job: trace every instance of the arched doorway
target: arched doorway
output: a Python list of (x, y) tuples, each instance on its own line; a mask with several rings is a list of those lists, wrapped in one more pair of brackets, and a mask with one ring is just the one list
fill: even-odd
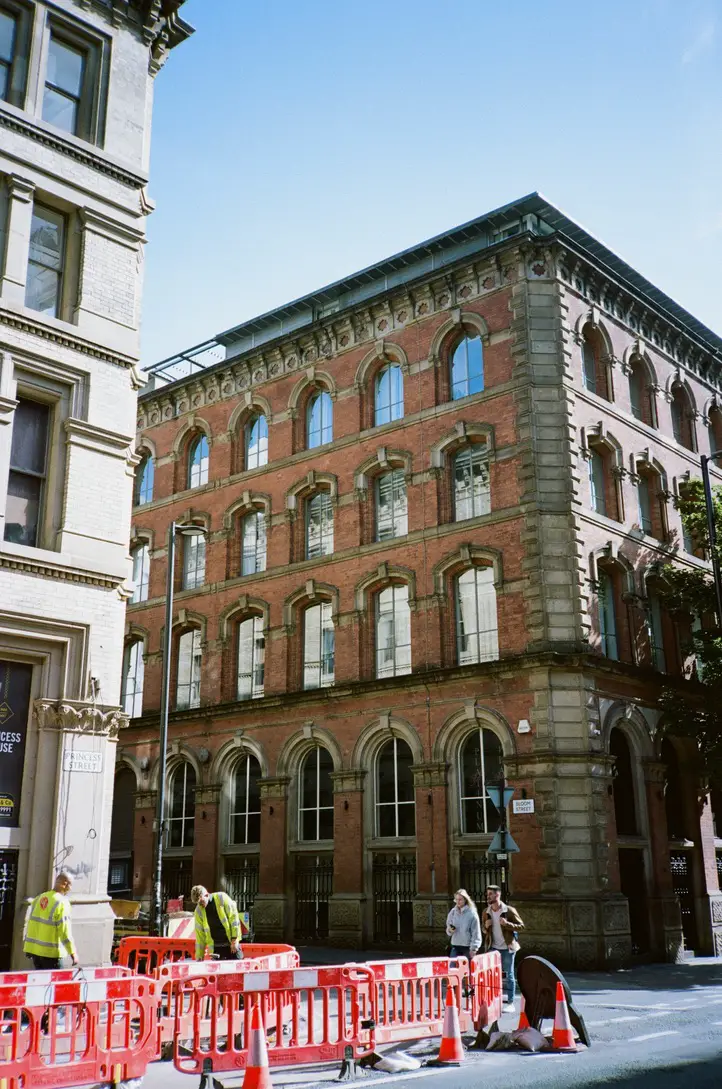
[(136, 779), (131, 768), (124, 766), (118, 770), (115, 778), (111, 827), (108, 879), (108, 895), (117, 899), (132, 899), (133, 877), (133, 846)]
[(647, 896), (646, 849), (640, 817), (637, 784), (633, 761), (633, 753), (628, 737), (620, 727), (614, 727), (610, 734), (609, 751), (614, 760), (613, 797), (621, 892), (627, 898), (633, 955), (643, 955), (650, 951), (649, 907)]

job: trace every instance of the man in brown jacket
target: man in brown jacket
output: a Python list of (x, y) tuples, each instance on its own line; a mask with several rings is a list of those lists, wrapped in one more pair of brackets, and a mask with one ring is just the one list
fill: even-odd
[(524, 923), (515, 909), (501, 900), (501, 890), (499, 886), (492, 885), (487, 888), (487, 905), (482, 914), (482, 926), (486, 951), (496, 950), (501, 954), (502, 972), (506, 975), (507, 985), (507, 997), (503, 1012), (514, 1012), (515, 988), (514, 965), (515, 956), (520, 947), (517, 937), (518, 931), (524, 928)]

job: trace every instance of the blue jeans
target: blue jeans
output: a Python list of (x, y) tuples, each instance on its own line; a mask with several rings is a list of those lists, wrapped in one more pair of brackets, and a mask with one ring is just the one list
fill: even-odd
[(507, 1003), (513, 1003), (515, 999), (515, 983), (514, 970), (515, 952), (508, 949), (499, 950), (501, 960), (502, 972), (506, 974)]

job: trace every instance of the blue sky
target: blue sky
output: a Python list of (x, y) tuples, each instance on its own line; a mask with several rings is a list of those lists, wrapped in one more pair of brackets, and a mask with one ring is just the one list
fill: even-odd
[(144, 366), (535, 189), (544, 195), (717, 332), (722, 331), (722, 0), (615, 0), (585, 5), (559, 0), (501, 4), (472, 0), (186, 0), (182, 13), (197, 29), (192, 38), (173, 52), (156, 82), (150, 193), (158, 207), (149, 220), (142, 346)]

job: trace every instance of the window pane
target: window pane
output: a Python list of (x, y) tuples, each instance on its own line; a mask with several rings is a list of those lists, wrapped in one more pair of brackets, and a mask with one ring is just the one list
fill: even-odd
[(582, 346), (583, 377), (585, 388), (591, 392), (596, 392), (596, 363), (594, 351), (591, 345), (584, 339)]
[(124, 712), (132, 717), (142, 715), (142, 704), (144, 673), (143, 644), (140, 639), (125, 647), (123, 669), (123, 679), (121, 701)]
[(134, 584), (134, 590), (131, 599), (132, 604), (148, 600), (149, 574), (149, 546), (145, 544), (134, 549), (132, 553), (133, 569), (132, 576)]
[(136, 505), (142, 505), (151, 502), (153, 498), (154, 480), (154, 460), (152, 456), (146, 455), (139, 466), (136, 491)]
[(378, 809), (378, 835), (381, 837), (396, 837), (396, 811), (394, 805), (381, 805)]
[(5, 519), (4, 539), (12, 543), (27, 545), (33, 547), (37, 546), (42, 480), (38, 478), (11, 471), (9, 475)]
[(265, 650), (265, 637), (263, 629), (263, 617), (255, 616), (242, 621), (238, 628), (238, 683), (237, 687), (238, 699), (261, 698), (264, 693)]
[(246, 469), (255, 469), (268, 463), (268, 429), (265, 415), (260, 415), (247, 423), (246, 432)]
[(483, 358), (481, 339), (477, 337), (465, 337), (456, 348), (453, 353), (451, 367), (451, 389), (452, 399), (456, 399), (480, 392), (484, 389)]
[(325, 749), (320, 748), (318, 751), (319, 755), (319, 802), (321, 807), (328, 806), (333, 806), (333, 786), (330, 776), (333, 769), (333, 762), (330, 753)]
[(55, 36), (51, 35), (48, 53), (47, 68), (47, 82), (71, 96), (79, 97), (81, 92), (85, 60), (84, 53), (58, 40)]
[(614, 587), (612, 581), (606, 574), (600, 572), (598, 578), (598, 607), (601, 649), (603, 654), (614, 660), (618, 659)]
[(398, 836), (415, 836), (415, 804), (404, 803), (398, 806)]
[(195, 629), (182, 634), (179, 641), (177, 685), (177, 705), (179, 709), (193, 708), (200, 706), (201, 646), (200, 630)]
[(414, 788), (413, 775), (411, 768), (413, 761), (413, 756), (407, 744), (401, 740), (395, 739), (397, 754), (397, 779), (398, 801), (403, 802), (414, 802)]
[(639, 420), (643, 420), (643, 380), (639, 368), (635, 366), (630, 373), (629, 380), (630, 404), (632, 413), (635, 418)]
[(260, 843), (261, 820), (260, 813), (250, 813), (248, 820), (248, 833), (246, 842), (249, 844), (253, 844)]
[(44, 120), (67, 133), (75, 134), (77, 129), (78, 101), (46, 85), (44, 94), (42, 115)]
[(209, 449), (206, 437), (202, 436), (194, 442), (190, 450), (189, 465), (189, 487), (192, 488), (202, 486), (208, 482), (209, 464)]
[(319, 492), (306, 502), (307, 530), (307, 550), (306, 555), (308, 559), (333, 553), (334, 533), (333, 506), (330, 494), (326, 492)]
[(498, 627), (496, 597), (492, 568), (472, 568), (457, 579), (457, 630), (458, 660), (461, 665), (498, 659)]
[(301, 838), (304, 840), (317, 840), (317, 812), (314, 808), (313, 810), (306, 810), (302, 813), (301, 828)]
[(407, 498), (406, 482), (403, 470), (399, 469), (384, 474), (378, 478), (376, 483), (377, 503), (377, 540), (383, 540), (406, 535), (408, 531)]
[(499, 813), (487, 797), (487, 784), (497, 785), (503, 777), (503, 761), (501, 745), (497, 737), (491, 730), (482, 729), (472, 732), (464, 743), (460, 753), (461, 798), (463, 829), (464, 834), (481, 834), (495, 831), (499, 824)]
[(0, 12), (0, 61), (9, 62), (13, 60), (15, 34), (16, 28), (16, 20), (8, 14), (4, 12)]
[(377, 762), (378, 790), (377, 796), (379, 803), (393, 803), (395, 799), (395, 775), (394, 758), (395, 752), (394, 739), (384, 745), (379, 754)]
[(638, 496), (640, 525), (644, 532), (651, 535), (653, 531), (653, 526), (651, 514), (651, 506), (649, 480), (645, 476), (641, 476), (638, 485)]
[(30, 308), (57, 317), (64, 250), (64, 216), (35, 204), (32, 217), (25, 304)]
[(385, 677), (411, 672), (410, 617), (407, 586), (394, 586), (387, 588), (377, 595), (377, 637), (376, 641), (377, 657), (377, 677)]
[(589, 469), (591, 500), (592, 509), (601, 514), (606, 515), (605, 474), (604, 458), (596, 451), (592, 451), (590, 455), (589, 465)]
[(309, 403), (307, 414), (307, 446), (311, 448), (330, 442), (333, 438), (332, 417), (332, 401), (330, 395), (326, 392), (315, 394)]
[(489, 467), (485, 448), (480, 446), (470, 446), (459, 452), (454, 460), (454, 494), (455, 520), (460, 521), (490, 513), (490, 488)]
[(204, 584), (205, 575), (206, 553), (206, 539), (204, 534), (199, 533), (184, 537), (184, 556), (183, 589), (194, 589)]
[(403, 417), (404, 410), (403, 399), (403, 379), (401, 369), (398, 365), (391, 365), (383, 368), (376, 379), (375, 402), (375, 425), (380, 426)]
[(332, 808), (325, 808), (320, 810), (319, 819), (319, 839), (324, 840), (329, 840), (334, 838), (334, 816)]
[(303, 808), (315, 808), (317, 800), (317, 750), (312, 750), (307, 756), (303, 764), (302, 779), (302, 790), (301, 792)]
[(649, 632), (654, 667), (662, 672), (666, 671), (666, 662), (664, 644), (662, 617), (660, 602), (656, 591), (647, 588), (648, 602)]
[(266, 530), (265, 513), (256, 511), (246, 515), (242, 524), (242, 551), (241, 574), (250, 574), (262, 572), (266, 569)]

